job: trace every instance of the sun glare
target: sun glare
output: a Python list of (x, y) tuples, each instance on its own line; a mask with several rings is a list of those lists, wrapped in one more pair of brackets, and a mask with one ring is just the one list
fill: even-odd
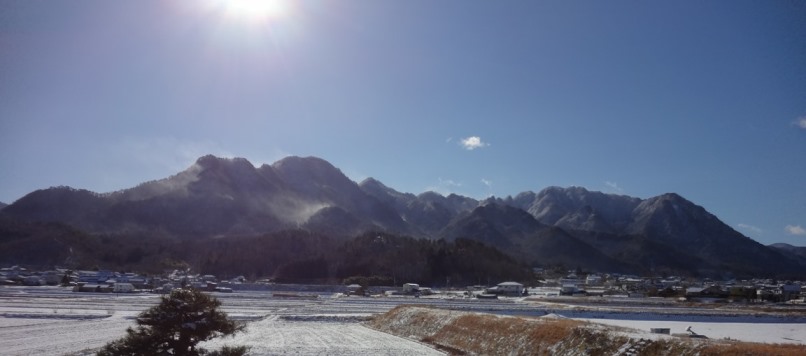
[(223, 3), (227, 13), (232, 16), (253, 20), (263, 20), (280, 18), (284, 16), (288, 6), (287, 2), (282, 0), (224, 0)]

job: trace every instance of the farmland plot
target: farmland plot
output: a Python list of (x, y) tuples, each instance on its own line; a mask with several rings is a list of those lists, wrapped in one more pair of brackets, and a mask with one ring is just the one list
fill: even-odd
[[(440, 353), (417, 342), (368, 329), (359, 322), (370, 316), (383, 313), (401, 304), (429, 306), (444, 309), (505, 315), (537, 317), (555, 313), (568, 318), (631, 328), (627, 336), (637, 338), (657, 338), (658, 334), (649, 334), (649, 328), (671, 328), (673, 333), (683, 333), (689, 325), (697, 332), (715, 339), (729, 338), (733, 340), (806, 344), (806, 317), (797, 308), (787, 315), (756, 315), (755, 311), (693, 309), (674, 304), (665, 305), (661, 308), (647, 308), (655, 304), (613, 302), (605, 305), (576, 306), (570, 303), (546, 303), (541, 300), (525, 301), (517, 298), (493, 300), (439, 296), (424, 298), (401, 297), (365, 298), (322, 294), (315, 298), (277, 298), (267, 291), (239, 291), (234, 293), (213, 293), (222, 303), (221, 307), (231, 318), (248, 323), (246, 331), (231, 338), (211, 341), (202, 346), (212, 350), (223, 345), (252, 347), (251, 354), (281, 355), (285, 354), (306, 355), (330, 354), (351, 355), (385, 355), (436, 354)], [(126, 327), (133, 325), (137, 314), (159, 302), (159, 296), (152, 294), (131, 294), (121, 295), (71, 292), (62, 288), (5, 286), (0, 288), (0, 355), (60, 355), (92, 352), (109, 342), (124, 336)]]
[(322, 355), (326, 354), (341, 355), (443, 355), (442, 353), (422, 344), (370, 329), (356, 322), (323, 321), (313, 318), (309, 321), (288, 321), (276, 315), (248, 324), (246, 331), (231, 338), (222, 338), (201, 344), (202, 347), (214, 349), (227, 345), (250, 346), (249, 354), (260, 355)]
[[(440, 355), (443, 354), (422, 344), (366, 328), (358, 322), (373, 313), (386, 311), (397, 303), (380, 303), (374, 306), (367, 306), (348, 300), (343, 301), (324, 298), (315, 301), (272, 298), (268, 293), (245, 293), (215, 294), (222, 302), (222, 309), (234, 319), (248, 322), (246, 330), (237, 336), (209, 341), (201, 347), (214, 349), (224, 345), (251, 347), (250, 355), (321, 355), (328, 354), (351, 355)], [(158, 296), (145, 294), (119, 295), (66, 292), (62, 289), (45, 287), (35, 288), (1, 287), (0, 295), (0, 355), (60, 355), (91, 354), (107, 343), (125, 335), (125, 328), (134, 325), (134, 316), (159, 302)]]
[(133, 325), (133, 321), (126, 318), (112, 316), (104, 319), (81, 319), (52, 317), (48, 318), (10, 318), (0, 317), (0, 348), (4, 355), (62, 355), (100, 348), (109, 341), (117, 339), (124, 334), (127, 327)]

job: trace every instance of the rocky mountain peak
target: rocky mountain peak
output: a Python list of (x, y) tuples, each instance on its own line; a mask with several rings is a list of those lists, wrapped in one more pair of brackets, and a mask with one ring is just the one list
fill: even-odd
[(247, 159), (238, 157), (232, 158), (219, 157), (209, 154), (197, 159), (195, 164), (203, 169), (255, 169), (254, 165), (249, 161)]
[(326, 160), (317, 157), (309, 156), (305, 157), (293, 156), (288, 156), (274, 163), (272, 166), (275, 170), (286, 172), (299, 171), (303, 171), (320, 175), (331, 175), (336, 173), (341, 174), (341, 171)]
[(302, 157), (292, 156), (281, 159), (272, 165), (273, 169), (286, 184), (304, 196), (316, 198), (352, 195), (360, 189), (356, 183), (351, 180), (337, 168), (325, 160), (317, 157)]
[[(600, 226), (609, 232), (612, 228), (618, 229), (628, 225), (633, 209), (642, 201), (637, 198), (591, 191), (581, 187), (571, 187), (567, 188), (555, 187), (549, 187), (539, 192), (535, 197), (533, 202), (528, 206), (527, 210), (540, 221), (546, 224), (555, 225), (563, 219), (567, 225), (570, 221), (587, 221), (588, 227)], [(572, 216), (577, 214), (596, 215), (601, 221), (595, 223), (586, 217)], [(604, 221), (609, 221), (609, 224), (599, 224)], [(586, 206), (586, 210), (579, 209)]]
[(385, 185), (381, 182), (371, 177), (363, 180), (359, 185), (360, 189), (383, 202), (395, 207), (398, 211), (402, 211), (406, 205), (416, 198), (412, 193), (402, 193)]
[(385, 185), (381, 182), (372, 177), (368, 177), (363, 180), (359, 183), (359, 186), (363, 187), (367, 186), (371, 187), (375, 187), (383, 189), (392, 189)]

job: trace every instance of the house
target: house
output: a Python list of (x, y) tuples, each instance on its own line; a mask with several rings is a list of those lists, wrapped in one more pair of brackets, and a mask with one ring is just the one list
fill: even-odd
[(800, 298), (801, 286), (796, 284), (786, 284), (779, 286), (780, 289), (781, 301), (784, 302)]
[(687, 299), (700, 298), (706, 298), (710, 299), (715, 298), (727, 298), (730, 294), (717, 285), (712, 285), (708, 287), (690, 287), (686, 289), (685, 296)]
[(558, 281), (560, 285), (577, 285), (581, 284), (579, 277), (574, 273), (570, 273), (570, 274), (563, 278), (559, 279), (559, 281)]
[(103, 283), (108, 280), (116, 278), (115, 272), (111, 271), (78, 271), (79, 278), (78, 279), (79, 282), (94, 283)]
[(88, 284), (83, 282), (79, 282), (76, 286), (73, 287), (73, 292), (86, 292), (105, 293), (112, 292), (113, 288), (112, 287), (96, 284)]
[(134, 292), (134, 286), (130, 283), (124, 283), (118, 282), (113, 285), (113, 290), (111, 290), (115, 293), (129, 293)]
[(24, 278), (23, 283), (24, 284), (28, 286), (39, 286), (44, 284), (42, 279), (38, 276), (29, 276)]
[(165, 283), (161, 286), (153, 289), (153, 292), (162, 294), (166, 294), (171, 292), (176, 287), (171, 283)]
[(419, 293), (420, 289), (420, 285), (413, 283), (404, 283), (402, 293), (407, 294), (412, 294)]
[(586, 282), (585, 284), (589, 286), (601, 286), (603, 282), (603, 280), (601, 276), (595, 274), (591, 274), (586, 277)]
[(1, 272), (4, 274), (6, 279), (14, 280), (21, 276), (22, 275), (26, 274), (27, 269), (23, 268), (20, 267), (15, 265), (9, 268), (2, 268)]
[(509, 281), (507, 282), (503, 282), (494, 287), (486, 289), (486, 293), (500, 295), (522, 295), (524, 291), (524, 285), (516, 282)]
[(572, 296), (570, 295), (582, 296), (586, 295), (586, 291), (578, 288), (577, 284), (571, 283), (567, 283), (562, 285), (561, 289), (559, 294), (565, 296)]
[(41, 274), (41, 278), (45, 284), (50, 285), (58, 285), (64, 276), (64, 273), (61, 273), (61, 274), (57, 271), (46, 271)]

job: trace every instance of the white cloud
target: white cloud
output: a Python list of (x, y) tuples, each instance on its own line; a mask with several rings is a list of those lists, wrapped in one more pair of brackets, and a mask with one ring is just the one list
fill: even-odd
[(485, 179), (482, 178), (481, 181), (483, 184), (489, 188), (491, 188), (493, 183), (492, 182), (492, 181)]
[(468, 150), (472, 150), (489, 146), (489, 144), (485, 142), (483, 142), (479, 136), (472, 136), (463, 139), (462, 138), (460, 142), (463, 147)]
[(741, 223), (740, 222), (737, 226), (742, 229), (748, 231), (752, 232), (756, 234), (760, 234), (764, 231), (763, 230), (755, 226), (747, 224)]
[(794, 123), (796, 126), (802, 129), (806, 129), (806, 116), (802, 116), (797, 119), (796, 120)]
[(806, 235), (806, 229), (805, 229), (799, 225), (788, 225), (784, 228), (786, 232), (792, 235)]
[(440, 179), (438, 179), (441, 186), (452, 187), (461, 187), (462, 185), (462, 183), (453, 181), (454, 180), (438, 178)]
[(621, 187), (620, 188), (616, 182), (606, 181), (605, 184), (610, 190), (611, 192), (620, 194), (624, 192), (624, 191)]

